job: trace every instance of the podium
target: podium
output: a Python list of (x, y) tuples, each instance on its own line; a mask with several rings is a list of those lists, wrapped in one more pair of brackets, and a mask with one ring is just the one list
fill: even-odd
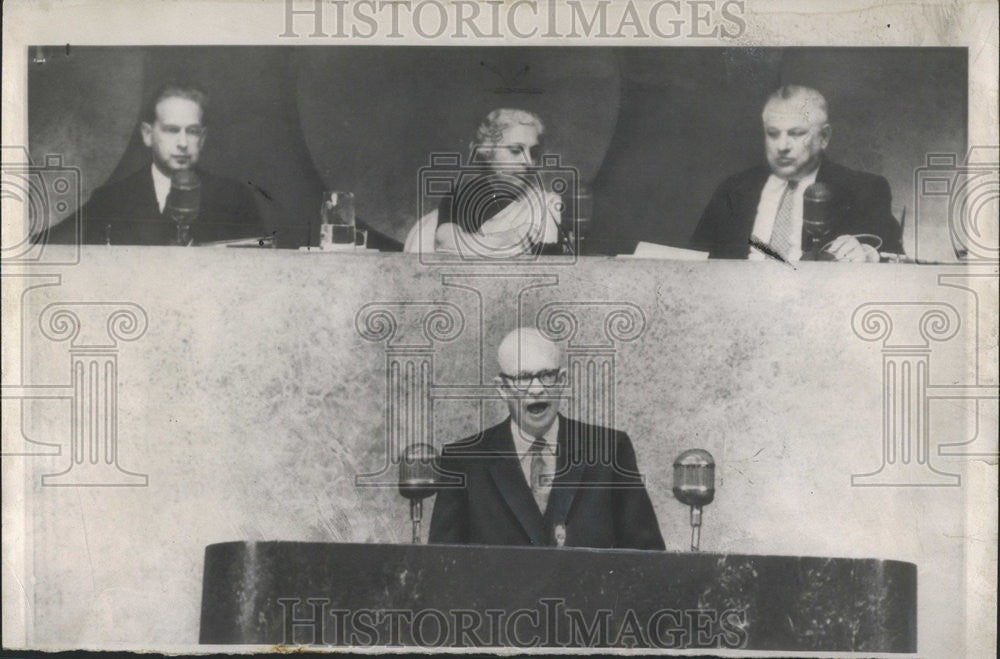
[(888, 560), (567, 548), (269, 542), (228, 542), (206, 547), (200, 633), (202, 644), (308, 644), (343, 646), (691, 648), (801, 651), (916, 652), (916, 565)]

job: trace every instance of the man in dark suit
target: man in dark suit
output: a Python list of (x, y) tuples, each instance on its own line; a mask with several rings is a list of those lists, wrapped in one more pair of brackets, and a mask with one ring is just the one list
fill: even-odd
[[(262, 232), (257, 207), (246, 186), (197, 168), (206, 137), (205, 112), (207, 97), (200, 89), (184, 85), (168, 84), (159, 89), (145, 109), (140, 127), (143, 142), (151, 154), (151, 164), (124, 178), (98, 188), (81, 210), (82, 238), (85, 244), (140, 245), (185, 245), (259, 236)], [(176, 209), (190, 203), (190, 192), (186, 197), (179, 189), (186, 175), (189, 186), (192, 176), (200, 183), (200, 201), (194, 221), (180, 228)], [(59, 225), (51, 231), (50, 242), (63, 242), (76, 239), (68, 233), (75, 228)]]
[(638, 470), (634, 450), (626, 433), (583, 423), (559, 415), (559, 398), (552, 389), (566, 382), (559, 348), (535, 329), (521, 328), (508, 333), (497, 351), (501, 373), (495, 382), (510, 411), (510, 418), (478, 435), (444, 447), (440, 464), (442, 471), (462, 476), (462, 485), (440, 489), (434, 506), (429, 537), (431, 543), (597, 547), (608, 548), (665, 549), (655, 512)]
[(902, 254), (900, 226), (891, 213), (891, 192), (887, 181), (883, 177), (846, 168), (830, 161), (823, 155), (831, 136), (826, 101), (817, 90), (788, 84), (772, 94), (762, 112), (768, 165), (754, 168), (729, 178), (718, 187), (705, 210), (691, 240), (692, 248), (709, 251), (712, 258), (762, 258), (766, 255), (792, 261), (800, 259), (807, 240), (803, 230), (803, 193), (813, 182), (826, 184), (833, 195), (829, 202), (829, 235), (834, 236), (821, 257), (828, 260), (879, 262), (879, 254), (872, 243), (881, 242), (880, 251)]

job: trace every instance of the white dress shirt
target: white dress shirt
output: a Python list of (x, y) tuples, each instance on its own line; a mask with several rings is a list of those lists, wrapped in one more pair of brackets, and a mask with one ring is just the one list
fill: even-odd
[(162, 213), (165, 207), (166, 201), (172, 185), (171, 178), (162, 173), (154, 164), (151, 165), (153, 184), (159, 210)]
[[(763, 187), (754, 222), (752, 236), (766, 245), (770, 245), (772, 229), (782, 196), (788, 184), (785, 180), (771, 174)], [(793, 193), (791, 246), (788, 256), (789, 261), (801, 260), (802, 250), (801, 238), (803, 221), (803, 197), (805, 189), (814, 183), (818, 172), (818, 168), (798, 181)], [(755, 247), (751, 246), (748, 258), (752, 260), (761, 260), (769, 258)]]
[[(531, 456), (529, 451), (536, 438), (530, 436), (524, 433), (512, 418), (511, 421), (511, 430), (519, 460), (526, 481), (531, 487)], [(554, 474), (556, 469), (556, 461), (559, 420), (558, 416), (550, 428), (543, 436), (546, 441), (545, 449), (542, 454), (545, 464), (544, 474)], [(551, 490), (551, 481), (547, 484), (542, 486), (544, 490)], [(543, 478), (543, 483), (547, 482)]]

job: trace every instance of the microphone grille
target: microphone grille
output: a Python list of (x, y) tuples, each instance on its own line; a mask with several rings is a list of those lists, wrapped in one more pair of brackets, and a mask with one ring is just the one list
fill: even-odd
[(200, 187), (200, 178), (195, 170), (186, 169), (174, 172), (171, 177), (171, 186), (176, 189), (183, 190), (191, 190)]
[(433, 445), (422, 442), (407, 445), (400, 458), (399, 470), (399, 491), (402, 496), (412, 499), (422, 499), (434, 493), (437, 485), (437, 454)]
[(703, 449), (691, 449), (680, 454), (673, 464), (674, 479), (673, 492), (676, 498), (682, 503), (689, 505), (706, 505), (714, 499), (714, 481), (715, 463), (711, 454)]
[(715, 464), (714, 459), (708, 451), (703, 449), (690, 449), (680, 454), (674, 462), (674, 467), (705, 467), (709, 466), (714, 467)]
[(831, 200), (833, 197), (833, 191), (827, 183), (819, 182), (815, 182), (806, 188), (803, 194), (804, 195), (804, 199), (815, 202), (825, 202)]

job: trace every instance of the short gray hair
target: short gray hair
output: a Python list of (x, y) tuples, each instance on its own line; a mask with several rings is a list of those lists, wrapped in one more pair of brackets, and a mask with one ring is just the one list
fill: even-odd
[(818, 90), (803, 86), (792, 84), (786, 84), (770, 94), (765, 104), (763, 114), (772, 103), (797, 99), (801, 100), (803, 106), (811, 106), (820, 112), (825, 123), (829, 119), (828, 108), (826, 100)]
[(477, 129), (472, 146), (486, 146), (499, 143), (505, 130), (516, 125), (525, 125), (533, 127), (537, 134), (539, 146), (542, 144), (545, 128), (541, 118), (536, 114), (529, 111), (511, 108), (499, 108), (490, 112), (480, 124)]

